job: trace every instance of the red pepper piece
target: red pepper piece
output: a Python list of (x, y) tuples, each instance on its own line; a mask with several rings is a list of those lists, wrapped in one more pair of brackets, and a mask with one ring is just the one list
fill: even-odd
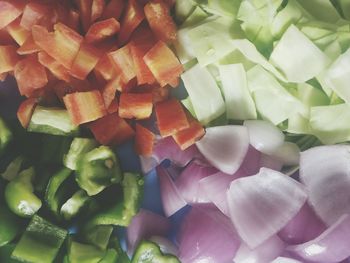
[(155, 139), (155, 134), (153, 133), (149, 130), (142, 126), (138, 124), (136, 124), (135, 143), (135, 149), (137, 154), (144, 156), (151, 156), (153, 152), (154, 141)]
[(93, 43), (98, 42), (114, 35), (118, 32), (120, 28), (120, 24), (119, 23), (116, 19), (112, 18), (106, 20), (95, 22), (97, 23), (92, 24), (87, 33), (85, 37), (86, 42), (91, 43)]
[(22, 102), (19, 107), (17, 113), (17, 117), (22, 126), (22, 127), (26, 129), (28, 126), (35, 108), (37, 104), (37, 99), (33, 98), (29, 98)]
[(148, 93), (141, 94), (133, 93), (122, 93), (120, 97), (119, 106), (119, 115), (120, 117), (129, 119), (133, 118), (140, 119), (144, 119), (149, 118), (152, 113), (153, 103), (153, 99), (152, 94)]

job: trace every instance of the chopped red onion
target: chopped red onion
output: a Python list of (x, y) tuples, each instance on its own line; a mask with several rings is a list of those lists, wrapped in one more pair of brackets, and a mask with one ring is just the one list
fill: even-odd
[(159, 179), (160, 184), (161, 196), (164, 212), (167, 217), (169, 217), (185, 206), (187, 204), (178, 191), (177, 187), (168, 173), (165, 168), (160, 165), (160, 166), (157, 167), (157, 172)]
[(153, 236), (149, 238), (149, 240), (157, 244), (160, 248), (163, 254), (171, 254), (177, 256), (178, 254), (178, 249), (175, 245), (175, 244), (170, 241), (170, 240), (162, 236)]
[(322, 232), (326, 230), (326, 226), (318, 217), (309, 205), (308, 203), (305, 203), (298, 213), (278, 234), (280, 238), (289, 244), (298, 244), (306, 242), (315, 238), (321, 234)]
[(217, 263), (231, 262), (240, 244), (240, 240), (228, 218), (222, 214), (218, 209), (205, 206), (206, 207), (195, 205), (184, 219), (179, 234), (178, 232), (179, 252), (179, 257), (182, 263), (204, 262)]
[(242, 243), (237, 252), (234, 259), (234, 263), (265, 263), (270, 262), (275, 259), (282, 254), (285, 248), (284, 243), (278, 236), (274, 235), (254, 249), (250, 249), (246, 244)]
[(340, 262), (346, 259), (350, 256), (350, 217), (348, 214), (341, 216), (341, 218), (319, 236), (313, 240), (310, 241), (303, 244), (291, 246), (287, 247), (287, 251), (291, 252), (293, 256), (294, 255), (299, 257), (304, 260), (309, 262), (326, 263)]
[(238, 172), (242, 172), (248, 176), (251, 175), (258, 173), (261, 167), (260, 162), (262, 154), (252, 146), (250, 145), (248, 149), (248, 151), (244, 159), (244, 160), (239, 169)]
[(279, 257), (274, 260), (270, 262), (272, 263), (304, 263), (300, 261), (295, 259), (284, 257)]
[(145, 175), (146, 174), (153, 170), (158, 165), (158, 161), (152, 157), (140, 156), (139, 157), (140, 160), (142, 171)]
[(191, 204), (198, 203), (208, 203), (208, 198), (203, 199), (204, 195), (199, 193), (199, 181), (204, 178), (219, 171), (214, 168), (210, 167), (206, 167), (199, 164), (195, 162), (191, 162), (182, 172), (175, 182), (176, 185), (180, 193), (186, 202)]
[(244, 174), (237, 173), (234, 175), (228, 175), (220, 172), (207, 177), (199, 181), (199, 190), (204, 193), (211, 202), (225, 215), (229, 216), (229, 212), (227, 200), (227, 192), (229, 188), (232, 181), (240, 177), (244, 176)]
[(284, 141), (284, 134), (276, 126), (271, 123), (267, 121), (259, 120), (246, 120), (243, 125), (248, 128), (250, 143), (252, 146), (261, 152), (269, 155), (275, 153), (276, 150), (283, 145)]
[(221, 171), (228, 174), (234, 174), (239, 168), (243, 162), (248, 150), (249, 146), (249, 137), (247, 128), (243, 126), (233, 125), (229, 126), (225, 126), (211, 127), (206, 129), (206, 133), (203, 138), (196, 143), (199, 150), (202, 153), (209, 163)]
[(260, 245), (266, 240), (278, 232), (296, 215), (307, 199), (307, 195), (302, 185), (293, 179), (286, 176), (282, 173), (265, 168), (261, 168), (260, 172), (256, 175), (237, 179), (232, 182), (227, 193), (230, 217), (236, 228), (240, 236), (251, 249), (255, 248)]
[(138, 244), (142, 239), (146, 239), (153, 235), (166, 235), (170, 229), (170, 222), (167, 218), (149, 211), (150, 210), (141, 209), (137, 215), (133, 218), (130, 224), (127, 229), (126, 236), (127, 240), (128, 252), (132, 254), (134, 250)]
[(332, 146), (321, 146), (310, 149), (301, 153), (300, 166), (300, 179), (305, 185), (309, 193), (309, 201), (315, 211), (326, 224), (331, 225), (339, 219), (344, 214), (350, 213), (350, 207), (349, 203), (350, 197), (350, 145), (334, 145)]

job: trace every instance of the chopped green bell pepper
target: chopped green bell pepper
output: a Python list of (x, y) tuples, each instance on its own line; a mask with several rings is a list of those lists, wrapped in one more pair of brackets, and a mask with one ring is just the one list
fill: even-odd
[(53, 175), (48, 184), (47, 189), (45, 195), (45, 200), (49, 209), (57, 216), (59, 216), (60, 208), (67, 198), (73, 194), (76, 189), (72, 189), (74, 188), (73, 182), (74, 184), (74, 177), (70, 175), (72, 175), (72, 169), (64, 168), (58, 172), (54, 175)]
[(3, 119), (0, 116), (0, 156), (2, 155), (5, 149), (12, 139), (13, 137), (12, 133)]
[(119, 202), (109, 208), (105, 210), (100, 212), (93, 217), (90, 222), (93, 225), (111, 225), (128, 226), (130, 223), (133, 216), (137, 214), (143, 194), (144, 179), (141, 175), (132, 173), (124, 173), (124, 178), (122, 182), (123, 190), (123, 202)]
[(42, 204), (41, 200), (33, 193), (34, 189), (33, 186), (33, 182), (35, 175), (35, 171), (33, 167), (31, 167), (19, 173), (17, 177), (10, 182), (8, 184), (5, 189), (5, 199), (7, 204), (11, 211), (19, 216), (24, 217), (31, 217), (41, 208)]
[(109, 247), (110, 248), (114, 249), (117, 253), (118, 255), (118, 259), (117, 263), (130, 263), (130, 260), (126, 253), (121, 247), (120, 243), (117, 237), (116, 236), (112, 236), (114, 237), (111, 237)]
[(15, 159), (7, 166), (6, 170), (2, 173), (2, 177), (7, 180), (9, 181), (13, 180), (17, 176), (21, 169), (23, 161), (24, 161), (24, 157), (22, 156), (20, 156)]
[(131, 261), (131, 263), (180, 263), (180, 262), (175, 256), (168, 254), (163, 254), (160, 249), (158, 245), (152, 242), (148, 241), (142, 241), (136, 250)]
[(64, 156), (63, 160), (63, 164), (68, 168), (72, 170), (76, 170), (77, 168), (77, 164), (80, 158), (85, 154), (97, 147), (97, 143), (95, 140), (86, 138), (74, 138), (70, 146), (68, 153)]
[(22, 236), (15, 249), (12, 254), (12, 257), (20, 261), (28, 262), (33, 263), (46, 263), (53, 262), (59, 251), (67, 235), (67, 231), (58, 227), (54, 225), (42, 218), (36, 215), (34, 215), (26, 230)]
[(19, 218), (12, 213), (6, 206), (0, 205), (0, 247), (5, 245), (12, 241), (17, 235), (21, 229), (21, 223), (22, 223)]
[(116, 156), (110, 148), (105, 146), (101, 146), (98, 148), (94, 149), (83, 156), (79, 161), (77, 167), (77, 175), (76, 179), (80, 187), (86, 191), (90, 196), (98, 194), (108, 186), (120, 182), (122, 178), (119, 162)]
[(106, 250), (113, 230), (113, 226), (101, 225), (97, 225), (99, 226), (94, 226), (90, 227), (88, 226), (83, 229), (82, 238), (82, 239), (88, 243), (97, 247), (103, 250)]
[(28, 127), (28, 131), (49, 134), (53, 135), (74, 136), (79, 133), (79, 128), (72, 123), (67, 110), (59, 108), (50, 108), (39, 106), (37, 106), (34, 111), (30, 122)]
[(9, 244), (2, 247), (0, 247), (0, 262), (3, 263), (19, 263), (20, 261), (11, 258), (11, 255), (14, 249), (15, 249), (15, 245), (13, 244)]
[(70, 241), (68, 245), (68, 259), (70, 263), (97, 263), (101, 261), (105, 255), (106, 253), (105, 251), (98, 248), (92, 245), (84, 244), (73, 241)]
[(101, 263), (117, 263), (118, 261), (119, 256), (118, 255), (117, 251), (113, 249), (108, 249), (106, 252), (105, 256), (98, 262)]
[(60, 213), (65, 220), (69, 220), (76, 216), (85, 206), (90, 199), (90, 198), (84, 190), (78, 190), (77, 192), (73, 194), (73, 196), (66, 201), (62, 206), (60, 210)]

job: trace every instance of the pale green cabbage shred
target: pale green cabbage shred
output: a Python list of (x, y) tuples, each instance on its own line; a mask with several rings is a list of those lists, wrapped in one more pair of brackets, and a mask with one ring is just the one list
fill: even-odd
[(174, 46), (180, 61), (184, 64), (185, 72), (182, 76), (182, 80), (189, 97), (181, 101), (185, 107), (205, 125), (209, 126), (218, 123), (234, 123), (251, 119), (263, 119), (271, 122), (290, 135), (307, 135), (316, 136), (324, 145), (350, 141), (350, 0), (177, 0), (174, 14), (179, 25), (178, 39)]

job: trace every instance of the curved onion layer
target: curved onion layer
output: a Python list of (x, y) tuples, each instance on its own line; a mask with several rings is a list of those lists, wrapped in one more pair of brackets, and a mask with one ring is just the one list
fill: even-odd
[(227, 194), (230, 217), (236, 228), (240, 236), (250, 248), (255, 248), (282, 229), (298, 212), (306, 200), (307, 195), (301, 184), (294, 180), (279, 172), (271, 170), (263, 167), (257, 175), (237, 179), (233, 181)]
[(148, 238), (153, 235), (166, 235), (170, 229), (170, 221), (166, 218), (145, 209), (141, 209), (137, 215), (133, 218), (130, 224), (127, 229), (126, 235), (128, 248), (128, 253), (133, 253), (134, 249), (138, 245), (139, 241), (143, 239)]
[(193, 207), (184, 220), (177, 238), (179, 243), (179, 258), (182, 263), (205, 262), (218, 263), (231, 262), (240, 244), (240, 240), (228, 218), (215, 208), (197, 205)]
[(234, 261), (236, 263), (265, 263), (270, 262), (280, 256), (285, 248), (285, 244), (278, 236), (274, 235), (259, 246), (254, 249), (250, 249), (247, 245), (243, 243), (238, 250), (235, 256)]
[(333, 146), (322, 146), (313, 148), (301, 153), (300, 168), (300, 176), (301, 180), (305, 185), (309, 193), (309, 201), (321, 219), (329, 225), (331, 225), (340, 218), (343, 214), (350, 213), (350, 206), (349, 202), (350, 198), (350, 145), (335, 145)]
[(149, 238), (149, 240), (157, 244), (160, 248), (163, 254), (171, 254), (177, 256), (178, 254), (178, 249), (175, 245), (175, 244), (170, 241), (170, 240), (162, 236), (153, 236)]
[(277, 149), (283, 145), (284, 141), (284, 134), (275, 126), (271, 123), (267, 121), (259, 120), (248, 120), (244, 122), (244, 126), (248, 128), (249, 136), (251, 145), (255, 148), (261, 152), (269, 155), (274, 153)]
[(169, 217), (185, 206), (187, 204), (180, 194), (172, 179), (166, 170), (163, 166), (158, 166), (156, 170), (159, 178), (160, 188), (161, 192), (161, 196), (163, 207), (164, 212), (167, 217)]
[(262, 166), (261, 165), (261, 158), (262, 154), (252, 146), (250, 145), (247, 153), (242, 164), (239, 169), (236, 173), (243, 173), (248, 176), (251, 175), (253, 175), (259, 172), (259, 170)]
[(270, 262), (272, 263), (304, 263), (300, 261), (295, 259), (284, 257), (279, 257), (274, 260)]
[(249, 137), (247, 128), (243, 126), (232, 125), (230, 126), (225, 126), (211, 127), (206, 129), (206, 133), (203, 138), (196, 143), (199, 150), (202, 153), (209, 163), (221, 171), (228, 174), (234, 174), (239, 168), (243, 162), (248, 150), (249, 146)]
[(291, 252), (293, 256), (294, 255), (299, 257), (304, 260), (309, 262), (326, 263), (340, 262), (344, 260), (350, 256), (350, 216), (347, 214), (342, 216), (339, 220), (319, 236), (315, 239), (300, 245), (296, 245), (287, 247), (287, 251)]
[(244, 176), (244, 174), (238, 172), (234, 175), (228, 175), (220, 172), (207, 177), (199, 181), (199, 191), (204, 193), (208, 200), (209, 200), (224, 214), (228, 216), (229, 212), (227, 200), (227, 192), (229, 188), (232, 181), (240, 177)]
[(205, 203), (209, 201), (204, 195), (199, 193), (199, 181), (204, 178), (219, 171), (214, 168), (210, 167), (206, 167), (201, 165), (196, 162), (191, 162), (182, 172), (175, 182), (179, 192), (186, 202), (191, 204), (196, 203)]
[(305, 203), (298, 213), (278, 234), (280, 238), (289, 244), (298, 244), (306, 242), (315, 238), (321, 234), (326, 228), (325, 224), (319, 219), (308, 203)]

